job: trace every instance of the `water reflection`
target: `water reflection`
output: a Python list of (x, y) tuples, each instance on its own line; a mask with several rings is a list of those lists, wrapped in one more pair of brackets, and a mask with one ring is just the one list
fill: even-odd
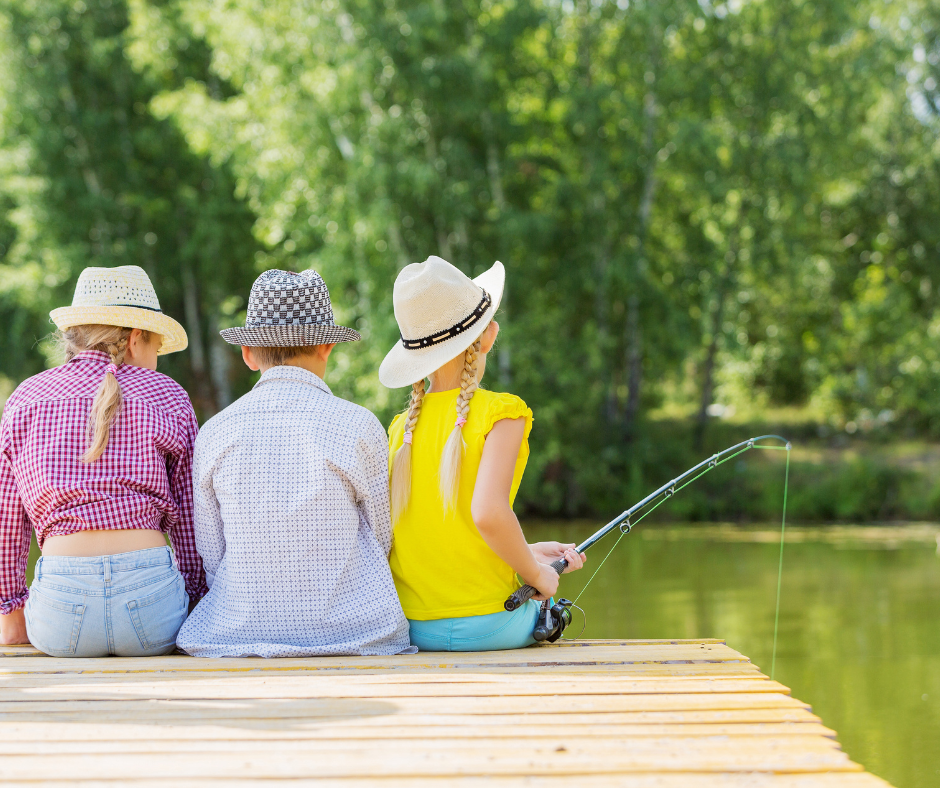
[[(932, 788), (940, 784), (940, 527), (926, 525), (877, 528), (788, 529), (784, 566), (776, 676), (838, 732), (841, 744), (852, 758), (899, 788)], [(777, 572), (779, 532), (725, 527), (680, 527), (642, 524), (622, 542), (580, 599), (588, 617), (584, 637), (688, 638), (719, 637), (770, 673)], [(595, 529), (592, 524), (530, 523), (525, 525), (530, 538), (579, 541)], [(564, 578), (561, 593), (574, 599), (594, 569)], [(599, 563), (609, 547), (603, 543), (592, 550), (593, 565)], [(571, 631), (581, 629), (577, 617)]]

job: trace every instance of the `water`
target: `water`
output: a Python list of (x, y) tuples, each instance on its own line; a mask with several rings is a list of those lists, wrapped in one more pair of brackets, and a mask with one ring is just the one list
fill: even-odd
[[(933, 526), (788, 529), (784, 558), (783, 588), (775, 679), (792, 688), (794, 696), (811, 704), (824, 723), (838, 732), (841, 744), (851, 758), (899, 788), (934, 788), (940, 785), (940, 528)], [(721, 638), (770, 674), (780, 530), (745, 530), (731, 526), (680, 527), (642, 524), (625, 537), (578, 602), (588, 612), (584, 638)], [(594, 524), (542, 523), (525, 525), (529, 538), (580, 541), (597, 528)], [(574, 599), (617, 537), (592, 548), (590, 568), (563, 578), (560, 594)], [(567, 635), (575, 636), (582, 625), (578, 611)]]

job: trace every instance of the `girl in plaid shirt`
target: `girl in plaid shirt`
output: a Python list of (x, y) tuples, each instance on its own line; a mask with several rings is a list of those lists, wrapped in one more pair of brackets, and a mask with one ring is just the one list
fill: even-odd
[[(53, 311), (67, 363), (24, 381), (9, 398), (0, 421), (0, 640), (7, 644), (29, 642), (53, 656), (143, 656), (170, 653), (189, 606), (206, 592), (205, 576), (194, 542), (191, 477), (192, 451), (198, 427), (190, 400), (181, 386), (156, 371), (158, 355), (184, 349), (188, 343), (182, 326), (162, 313), (148, 276), (140, 267), (88, 268), (80, 276), (72, 306)], [(26, 564), (33, 529), (42, 552), (31, 589), (26, 588)]]

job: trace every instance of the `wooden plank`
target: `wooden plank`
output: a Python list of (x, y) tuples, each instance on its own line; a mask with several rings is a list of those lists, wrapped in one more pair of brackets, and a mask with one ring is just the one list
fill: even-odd
[[(115, 673), (20, 673), (0, 675), (0, 688), (67, 685), (86, 686), (105, 686), (144, 682), (171, 682), (243, 681), (253, 678), (270, 682), (317, 681), (330, 684), (337, 681), (385, 686), (402, 685), (501, 684), (507, 686), (517, 685), (521, 682), (546, 682), (559, 683), (567, 680), (589, 682), (619, 681), (662, 682), (666, 677), (649, 673), (634, 674), (631, 670), (615, 667), (594, 666), (589, 673), (583, 669), (559, 668), (545, 673), (529, 670), (519, 673), (505, 670), (481, 672), (464, 669), (400, 672), (351, 671), (347, 672), (291, 671), (279, 672), (247, 671), (230, 674), (223, 671), (208, 673), (191, 671)], [(668, 676), (669, 682), (679, 686), (688, 681), (713, 680), (717, 681), (742, 679), (772, 683), (768, 677), (758, 672), (741, 674), (731, 673)], [(695, 666), (697, 670), (712, 666)]]
[(92, 717), (86, 709), (65, 711), (7, 715), (0, 720), (0, 728), (36, 722), (43, 725), (64, 724), (86, 724), (91, 720), (106, 725), (133, 725), (145, 720), (150, 726), (181, 726), (185, 729), (202, 724), (217, 724), (231, 727), (282, 730), (300, 729), (308, 725), (331, 726), (347, 725), (396, 728), (414, 725), (439, 726), (452, 725), (475, 726), (486, 724), (514, 726), (543, 725), (556, 728), (571, 725), (612, 725), (621, 724), (644, 725), (819, 722), (819, 718), (805, 708), (770, 708), (723, 710), (710, 709), (698, 710), (573, 713), (534, 711), (485, 715), (450, 713), (399, 713), (373, 716), (335, 713), (316, 713), (308, 706), (252, 706), (211, 703), (155, 704), (142, 710), (130, 705)]
[[(703, 752), (714, 747), (728, 747), (739, 753), (827, 753), (840, 748), (832, 738), (794, 732), (784, 736), (740, 736), (724, 734), (705, 737), (676, 735), (635, 737), (628, 735), (607, 735), (601, 742), (592, 737), (571, 737), (568, 732), (556, 729), (553, 733), (527, 743), (527, 747), (540, 751), (597, 753), (615, 749), (621, 755), (657, 752)], [(320, 737), (298, 740), (241, 741), (237, 748), (238, 754), (270, 755), (294, 757), (296, 753), (330, 755), (361, 752), (367, 746), (376, 757), (386, 758), (406, 748), (412, 753), (452, 752), (457, 749), (479, 753), (511, 755), (520, 749), (516, 742), (492, 735), (486, 736), (450, 737), (379, 738), (365, 741), (362, 737), (325, 739)], [(235, 749), (228, 740), (209, 739), (193, 740), (182, 737), (173, 740), (155, 740), (113, 741), (105, 739), (57, 742), (53, 751), (56, 756), (72, 755), (139, 755), (162, 754), (171, 757), (191, 753), (223, 755)], [(47, 742), (4, 741), (0, 741), (0, 756), (45, 756), (51, 752)]]
[[(479, 714), (483, 715), (509, 713), (524, 714), (533, 708), (532, 702), (524, 697), (441, 697), (411, 698), (405, 697), (392, 700), (359, 698), (291, 699), (282, 698), (233, 700), (229, 699), (193, 700), (138, 699), (90, 701), (86, 700), (17, 702), (0, 702), (0, 720), (23, 714), (30, 714), (83, 712), (91, 715), (124, 714), (150, 714), (162, 707), (189, 708), (195, 715), (210, 707), (243, 713), (248, 709), (259, 716), (270, 713), (372, 716), (406, 712)], [(807, 708), (805, 704), (786, 695), (775, 693), (716, 693), (697, 695), (667, 695), (571, 696), (564, 699), (564, 709), (553, 709), (560, 713), (620, 711), (676, 711), (712, 709)], [(543, 706), (550, 705), (548, 698)]]
[(238, 748), (219, 753), (127, 754), (47, 754), (41, 758), (28, 755), (6, 755), (0, 763), (0, 776), (5, 780), (65, 779), (80, 773), (85, 779), (123, 780), (141, 775), (166, 779), (213, 777), (268, 778), (335, 777), (487, 775), (517, 775), (521, 776), (599, 774), (646, 772), (748, 772), (809, 773), (823, 771), (860, 771), (842, 751), (829, 747), (805, 745), (794, 749), (772, 739), (761, 747), (743, 748), (738, 741), (708, 740), (688, 739), (644, 746), (610, 747), (605, 740), (591, 745), (571, 742), (514, 746), (511, 741), (499, 750), (467, 744), (444, 749), (434, 749), (416, 744), (406, 749), (391, 747), (378, 754), (371, 743), (336, 752), (336, 741), (318, 752), (310, 748), (308, 742), (281, 757), (273, 757), (267, 748), (251, 752), (241, 742)]
[[(316, 788), (531, 788), (536, 785), (543, 788), (624, 788), (891, 788), (886, 782), (868, 773), (786, 774), (752, 773), (747, 774), (717, 773), (648, 774), (634, 773), (626, 777), (615, 775), (577, 775), (575, 783), (570, 775), (542, 775), (537, 778), (496, 776), (476, 777), (460, 777), (450, 776), (394, 778), (372, 777), (365, 779), (349, 778), (315, 779)], [(172, 788), (227, 788), (234, 785), (239, 788), (293, 788), (312, 785), (314, 781), (306, 778), (273, 781), (232, 777), (219, 780), (211, 778), (172, 780)], [(67, 779), (54, 781), (4, 782), (5, 788), (116, 788), (113, 781)], [(121, 784), (140, 788), (166, 788), (167, 781), (140, 778), (125, 780)]]
[(83, 672), (168, 671), (262, 670), (267, 671), (333, 669), (363, 669), (417, 667), (429, 670), (458, 667), (525, 667), (532, 668), (590, 664), (621, 665), (653, 663), (666, 664), (689, 664), (723, 662), (749, 663), (746, 657), (720, 643), (685, 642), (672, 645), (657, 643), (631, 643), (624, 645), (598, 645), (593, 648), (565, 646), (561, 647), (542, 646), (514, 651), (465, 653), (422, 652), (418, 654), (383, 657), (324, 657), (301, 659), (262, 660), (258, 659), (200, 659), (183, 656), (152, 657), (147, 659), (114, 657), (95, 659), (59, 660), (47, 657), (28, 656), (1, 659), (0, 673), (79, 671)]
[[(683, 644), (706, 645), (723, 645), (727, 642), (723, 639), (698, 638), (698, 639), (563, 639), (553, 644), (541, 644), (535, 648), (549, 648), (554, 649), (583, 647), (587, 648), (629, 645), (672, 645)], [(31, 645), (0, 645), (0, 657), (5, 656), (39, 655), (47, 656)]]
[(99, 741), (121, 742), (130, 741), (174, 742), (183, 739), (191, 742), (199, 740), (242, 741), (352, 739), (470, 739), (474, 738), (529, 739), (557, 736), (561, 730), (566, 738), (595, 738), (689, 736), (773, 736), (808, 735), (835, 738), (835, 732), (817, 722), (765, 722), (629, 723), (611, 722), (604, 724), (564, 721), (564, 727), (558, 721), (533, 723), (526, 719), (522, 725), (515, 716), (511, 721), (495, 722), (489, 718), (484, 721), (469, 717), (455, 717), (444, 723), (418, 718), (393, 725), (376, 725), (358, 720), (332, 720), (327, 723), (299, 721), (289, 726), (266, 729), (251, 724), (255, 719), (233, 720), (227, 724), (154, 725), (129, 722), (105, 724), (90, 722), (79, 723), (33, 722), (16, 724), (0, 723), (0, 742), (47, 743)]
[[(66, 668), (59, 663), (51, 670), (33, 670), (21, 671), (5, 670), (0, 658), (0, 686), (15, 680), (65, 680), (81, 678), (116, 679), (157, 679), (176, 676), (184, 678), (215, 677), (235, 677), (243, 675), (284, 676), (316, 675), (325, 676), (350, 675), (383, 677), (389, 681), (404, 676), (440, 677), (445, 680), (450, 675), (475, 675), (482, 678), (497, 677), (511, 681), (519, 677), (545, 674), (584, 677), (628, 676), (632, 678), (674, 678), (693, 677), (766, 678), (757, 667), (749, 663), (731, 662), (691, 663), (635, 663), (624, 665), (596, 664), (582, 664), (536, 668), (521, 666), (496, 667), (488, 666), (473, 666), (430, 668), (420, 667), (371, 668), (316, 667), (299, 669), (295, 667), (278, 670), (241, 668), (229, 671), (222, 666), (214, 670), (144, 670), (86, 671)], [(69, 666), (81, 665), (83, 660), (68, 660)], [(264, 663), (259, 659), (254, 664)]]
[(819, 717), (805, 709), (747, 709), (725, 710), (602, 712), (592, 714), (531, 712), (524, 714), (492, 714), (482, 718), (478, 715), (456, 714), (398, 714), (368, 717), (356, 715), (316, 715), (302, 712), (296, 715), (285, 709), (260, 710), (256, 708), (242, 709), (203, 707), (196, 713), (192, 706), (150, 708), (144, 716), (135, 710), (124, 714), (113, 713), (90, 718), (86, 711), (62, 712), (53, 714), (11, 715), (0, 722), (0, 729), (34, 722), (41, 725), (85, 725), (92, 721), (97, 724), (125, 726), (140, 724), (141, 719), (156, 730), (162, 726), (180, 726), (184, 729), (207, 724), (223, 725), (233, 729), (286, 731), (303, 730), (310, 726), (338, 728), (343, 725), (395, 729), (412, 725), (442, 726), (449, 725), (477, 726), (482, 725), (503, 725), (520, 728), (542, 724), (556, 729), (564, 725), (673, 725), (696, 724), (705, 725), (755, 723), (796, 723), (819, 722)]
[(552, 679), (534, 680), (530, 678), (512, 683), (496, 682), (417, 683), (385, 684), (361, 681), (351, 676), (283, 678), (261, 678), (245, 676), (236, 681), (206, 678), (201, 681), (139, 681), (123, 683), (52, 683), (41, 686), (20, 683), (16, 688), (0, 683), (0, 703), (82, 699), (89, 700), (136, 698), (224, 699), (315, 698), (492, 697), (522, 697), (611, 696), (633, 694), (735, 694), (768, 693), (789, 694), (789, 687), (764, 679), (696, 679), (641, 681), (622, 678), (610, 678), (603, 681)]

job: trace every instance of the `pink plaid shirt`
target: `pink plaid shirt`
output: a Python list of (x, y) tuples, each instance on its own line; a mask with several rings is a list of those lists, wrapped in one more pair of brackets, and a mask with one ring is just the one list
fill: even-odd
[(170, 378), (153, 370), (122, 364), (115, 373), (123, 395), (123, 408), (111, 426), (109, 443), (103, 455), (90, 465), (80, 459), (88, 445), (87, 424), (94, 396), (110, 358), (100, 351), (85, 351), (67, 363), (27, 379), (10, 396), (0, 420), (0, 613), (7, 614), (23, 606), (28, 596), (26, 573), (31, 526), (35, 528), (40, 549), (48, 537), (88, 530), (152, 529), (168, 533), (190, 599), (200, 599), (207, 591), (202, 562), (196, 550), (193, 529), (192, 454), (198, 425), (188, 394)]

